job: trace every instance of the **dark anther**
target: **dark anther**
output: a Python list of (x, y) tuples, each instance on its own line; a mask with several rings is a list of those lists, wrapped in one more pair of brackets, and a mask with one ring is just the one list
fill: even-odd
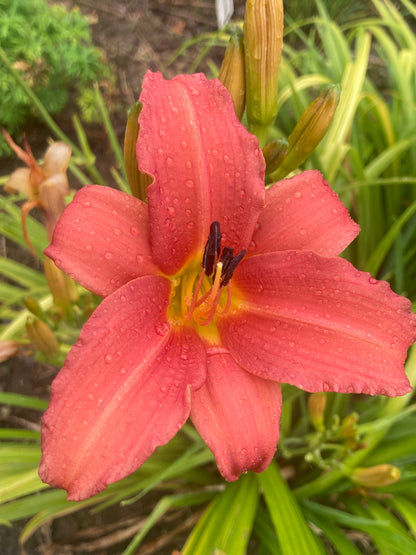
[(224, 247), (221, 253), (221, 236), (220, 225), (218, 221), (214, 221), (211, 225), (208, 239), (205, 246), (202, 265), (205, 270), (206, 275), (210, 276), (214, 271), (213, 280), (215, 279), (215, 269), (218, 261), (222, 262), (222, 267), (220, 285), (222, 287), (228, 284), (237, 266), (244, 256), (247, 250), (243, 250), (234, 257), (234, 249), (230, 247)]
[(234, 257), (232, 257), (233, 253), (233, 249), (229, 248), (230, 247), (225, 247), (221, 256), (221, 262), (223, 257), (224, 252), (227, 248), (231, 253), (231, 259), (227, 258), (230, 256), (227, 253), (227, 257), (225, 260), (222, 271), (220, 285), (225, 287), (229, 282), (236, 268), (246, 254), (246, 250), (241, 251)]
[(206, 275), (210, 276), (214, 269), (219, 258), (221, 250), (221, 238), (220, 225), (218, 221), (215, 221), (211, 223), (209, 235), (208, 239), (206, 243), (204, 251), (203, 258), (202, 266), (205, 270)]
[(221, 254), (220, 261), (223, 264), (222, 269), (222, 276), (226, 273), (229, 266), (234, 257), (234, 249), (230, 247), (224, 247)]

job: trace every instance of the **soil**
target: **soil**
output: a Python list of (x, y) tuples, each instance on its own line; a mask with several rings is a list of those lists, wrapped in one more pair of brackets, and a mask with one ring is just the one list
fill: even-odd
[[(216, 30), (215, 2), (210, 0), (67, 0), (63, 3), (69, 9), (79, 9), (90, 21), (94, 44), (103, 50), (103, 55), (112, 68), (116, 78), (116, 84), (112, 89), (103, 90), (107, 103), (112, 109), (111, 117), (119, 142), (123, 142), (126, 112), (139, 96), (142, 78), (148, 69), (161, 71), (167, 79), (179, 73), (202, 71), (210, 75), (208, 59), (220, 66), (224, 48), (214, 47), (198, 67), (192, 67), (199, 53), (194, 46), (172, 60), (173, 54), (188, 39)], [(44, 526), (21, 548), (17, 539), (25, 522), (15, 523), (12, 529), (0, 526), (0, 551), (2, 555), (70, 555), (75, 554), (116, 555), (122, 552), (131, 537), (136, 533), (141, 522), (153, 509), (157, 498), (149, 496), (131, 507), (114, 507), (97, 515), (84, 511), (64, 517)], [(3, 363), (0, 369), (0, 390), (47, 398), (50, 384), (58, 368), (35, 362), (32, 357), (22, 355)], [(159, 529), (154, 530), (140, 549), (136, 555), (164, 555), (180, 548), (201, 514), (187, 511), (166, 517)], [(98, 125), (88, 126), (88, 136), (100, 173), (109, 180), (108, 184), (115, 187), (111, 173), (113, 160), (105, 131)], [(2, 407), (0, 414), (0, 426), (39, 429), (39, 413)], [(39, 122), (31, 122), (26, 129), (26, 135), (36, 156), (42, 156), (51, 132)], [(0, 250), (2, 255), (10, 256), (30, 265), (35, 264), (30, 255), (0, 237)], [(72, 126), (72, 110), (68, 109), (56, 119), (60, 126), (71, 138), (75, 138)], [(15, 157), (2, 161), (2, 175), (21, 165)], [(243, 17), (244, 0), (234, 0), (236, 17)]]

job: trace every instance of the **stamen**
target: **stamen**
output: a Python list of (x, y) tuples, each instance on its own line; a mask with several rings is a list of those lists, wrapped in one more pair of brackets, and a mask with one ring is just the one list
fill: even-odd
[(220, 256), (221, 248), (221, 238), (220, 225), (218, 221), (211, 222), (209, 236), (205, 246), (203, 257), (202, 266), (205, 270), (206, 275), (209, 276), (213, 273), (214, 268), (217, 264), (217, 262)]
[(205, 302), (199, 306), (197, 312), (194, 317), (199, 325), (208, 325), (212, 320), (214, 318), (218, 303), (221, 293), (221, 281), (222, 263), (218, 261), (216, 271), (216, 276), (212, 287), (209, 292), (209, 295)]
[[(221, 281), (221, 286), (227, 286), (230, 281), (234, 272), (238, 265), (246, 254), (246, 250), (242, 250), (236, 256), (232, 258), (224, 268), (222, 272)], [(225, 247), (223, 251), (224, 253)], [(230, 250), (233, 251), (233, 249)]]
[(193, 293), (191, 304), (190, 304), (188, 312), (186, 316), (186, 321), (189, 321), (192, 317), (192, 315), (195, 309), (198, 304), (197, 300), (206, 271), (203, 269), (196, 286), (194, 294)]
[[(198, 325), (205, 326), (209, 325), (212, 321), (217, 311), (221, 314), (225, 314), (230, 310), (232, 297), (232, 290), (230, 281), (236, 268), (245, 255), (247, 250), (242, 250), (234, 257), (234, 249), (230, 247), (224, 247), (221, 252), (221, 238), (220, 225), (218, 221), (214, 221), (211, 225), (208, 239), (205, 246), (202, 264), (203, 270), (199, 278), (192, 296), (187, 313), (185, 317), (187, 321), (193, 319)], [(212, 287), (198, 299), (205, 276), (212, 276)], [(227, 295), (226, 302), (224, 307), (218, 306), (222, 292), (224, 287), (227, 287)]]

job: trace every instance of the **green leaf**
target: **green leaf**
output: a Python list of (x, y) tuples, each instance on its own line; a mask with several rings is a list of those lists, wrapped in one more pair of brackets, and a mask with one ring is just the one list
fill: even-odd
[(215, 548), (220, 549), (230, 555), (243, 555), (246, 551), (247, 545), (252, 529), (258, 501), (258, 489), (255, 477), (251, 474), (247, 474), (235, 482), (227, 485), (225, 490), (213, 501), (197, 524), (187, 541), (182, 551), (182, 555), (203, 555), (210, 554)]
[(394, 495), (388, 502), (408, 525), (414, 537), (416, 537), (416, 504), (406, 498), (402, 495)]
[(10, 259), (0, 256), (0, 273), (31, 291), (34, 288), (43, 288), (47, 289), (47, 284), (45, 276), (40, 272), (32, 269), (24, 265)]
[(339, 555), (360, 555), (360, 551), (356, 548), (341, 530), (334, 523), (329, 517), (325, 518), (317, 516), (314, 512), (305, 508), (304, 512), (313, 523), (320, 529), (333, 545)]
[(0, 404), (15, 406), (36, 410), (43, 411), (47, 409), (48, 405), (48, 401), (43, 400), (35, 397), (12, 393), (4, 392), (0, 392)]
[(298, 503), (288, 486), (281, 476), (277, 464), (273, 461), (270, 465), (267, 470), (257, 476), (257, 478), (262, 488), (264, 497), (277, 534), (283, 555), (297, 555), (301, 554), (316, 555), (325, 553), (322, 545), (313, 534), (306, 521)]

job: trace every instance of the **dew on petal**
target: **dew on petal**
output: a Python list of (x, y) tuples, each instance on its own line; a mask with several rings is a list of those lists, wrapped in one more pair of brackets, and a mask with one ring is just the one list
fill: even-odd
[(169, 326), (165, 321), (165, 323), (158, 325), (155, 326), (155, 333), (160, 336), (164, 336), (168, 331), (169, 330)]

